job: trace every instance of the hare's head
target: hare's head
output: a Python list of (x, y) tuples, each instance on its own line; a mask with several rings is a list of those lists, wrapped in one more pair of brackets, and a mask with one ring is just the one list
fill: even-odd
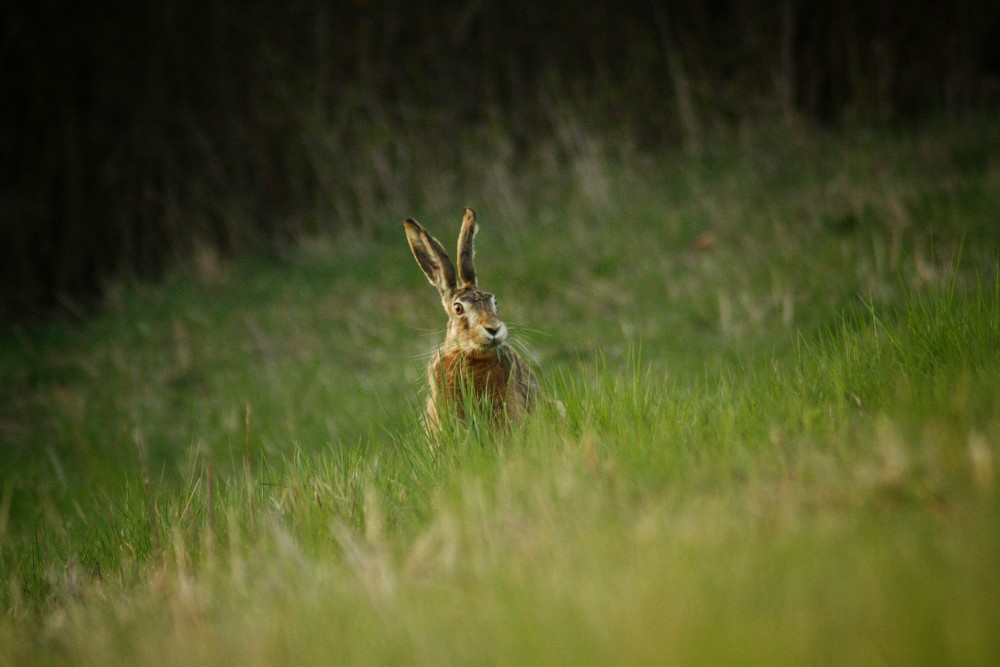
[(494, 295), (478, 289), (474, 265), (474, 238), (477, 229), (475, 215), (471, 208), (465, 208), (463, 221), (458, 242), (458, 262), (457, 269), (439, 242), (413, 219), (407, 219), (404, 223), (405, 232), (414, 257), (431, 284), (437, 288), (449, 318), (447, 339), (467, 354), (486, 353), (500, 346), (507, 340), (507, 328), (497, 314), (497, 301)]

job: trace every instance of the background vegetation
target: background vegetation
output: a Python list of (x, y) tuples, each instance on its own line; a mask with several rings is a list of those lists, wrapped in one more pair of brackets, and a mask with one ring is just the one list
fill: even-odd
[(994, 3), (976, 1), (889, 3), (790, 0), (762, 5), (748, 0), (648, 2), (562, 2), (376, 2), (182, 0), (169, 3), (67, 3), (45, 0), (4, 4), (0, 124), (2, 131), (0, 314), (37, 314), (52, 308), (76, 310), (115, 276), (151, 277), (196, 251), (282, 253), (293, 238), (350, 231), (376, 233), (407, 212), (461, 194), (470, 200), (490, 169), (520, 170), (538, 158), (538, 145), (567, 130), (566, 114), (636, 145), (684, 147), (694, 154), (750, 118), (780, 118), (786, 123), (901, 123), (931, 114), (954, 122), (1000, 102), (1000, 11)]

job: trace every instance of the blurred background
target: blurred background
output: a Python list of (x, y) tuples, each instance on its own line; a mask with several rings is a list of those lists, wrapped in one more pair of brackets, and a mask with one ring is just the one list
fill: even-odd
[[(893, 127), (931, 120), (957, 123), (995, 109), (1000, 99), (1000, 2), (883, 2), (864, 0), (716, 0), (556, 2), (459, 0), (420, 3), (384, 0), (328, 1), (190, 0), (122, 3), (11, 0), (0, 9), (3, 38), (0, 67), (2, 177), (0, 201), (0, 316), (15, 317), (86, 308), (110, 279), (155, 277), (192, 252), (218, 256), (244, 252), (275, 254), (303, 238), (345, 234), (382, 235), (407, 214), (469, 203), (487, 186), (497, 201), (537, 180), (518, 175), (559, 170), (561, 152), (572, 150), (582, 128), (599, 133), (623, 151), (676, 149), (694, 157), (710, 150), (717, 137), (737, 135), (744, 124), (778, 124), (801, 134), (820, 126)], [(545, 191), (509, 200), (544, 206)]]

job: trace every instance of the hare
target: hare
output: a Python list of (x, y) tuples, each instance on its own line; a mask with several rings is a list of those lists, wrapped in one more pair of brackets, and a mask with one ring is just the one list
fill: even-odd
[(413, 219), (405, 219), (404, 226), (408, 243), (417, 262), (429, 281), (439, 292), (443, 306), (449, 317), (445, 340), (434, 353), (428, 372), (430, 395), (427, 404), (428, 429), (433, 433), (440, 432), (445, 414), (452, 414), (462, 421), (466, 420), (465, 407), (471, 401), (485, 405), (495, 425), (506, 427), (520, 422), (537, 401), (538, 385), (530, 368), (508, 342), (508, 328), (497, 314), (497, 297), (478, 288), (474, 264), (474, 239), (477, 229), (475, 213), (471, 208), (465, 208), (458, 241), (457, 270), (441, 244)]

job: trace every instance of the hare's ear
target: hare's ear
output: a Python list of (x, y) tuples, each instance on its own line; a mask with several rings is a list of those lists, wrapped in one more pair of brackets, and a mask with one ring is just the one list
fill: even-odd
[(439, 242), (435, 239), (416, 221), (408, 218), (404, 222), (404, 228), (412, 253), (431, 284), (435, 286), (443, 296), (453, 291), (456, 286), (455, 267)]
[(476, 288), (476, 277), (474, 265), (474, 239), (477, 229), (475, 213), (471, 208), (466, 207), (463, 211), (463, 221), (458, 241), (458, 275), (464, 287)]

